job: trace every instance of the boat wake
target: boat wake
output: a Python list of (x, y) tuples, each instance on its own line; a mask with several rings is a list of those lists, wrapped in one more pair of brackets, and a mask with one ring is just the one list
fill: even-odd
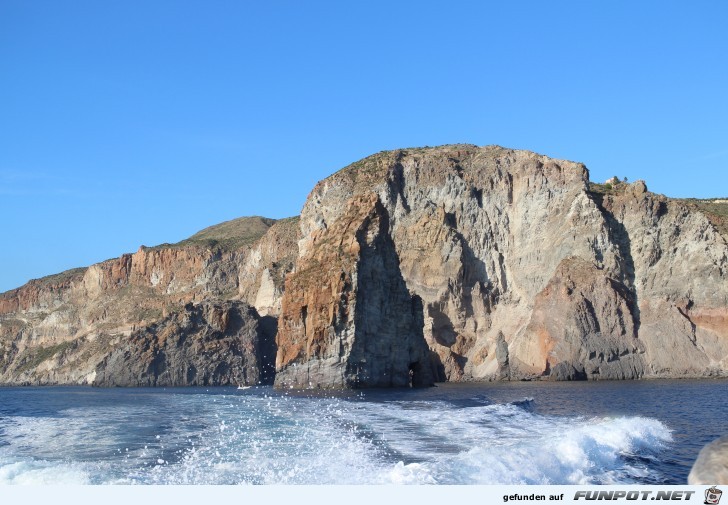
[(484, 401), (459, 404), (442, 401), (395, 401), (373, 402), (336, 398), (305, 398), (256, 392), (236, 395), (170, 395), (153, 412), (144, 406), (124, 405), (90, 411), (86, 408), (67, 409), (54, 416), (1, 418), (0, 423), (0, 483), (25, 484), (71, 483), (114, 484), (598, 484), (660, 482), (661, 476), (649, 465), (671, 442), (670, 430), (658, 420), (641, 417), (596, 418), (547, 416), (536, 413), (532, 398), (504, 404), (488, 404)]

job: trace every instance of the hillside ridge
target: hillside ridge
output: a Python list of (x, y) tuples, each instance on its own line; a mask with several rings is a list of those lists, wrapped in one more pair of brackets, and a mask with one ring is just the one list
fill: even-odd
[[(97, 264), (34, 280), (0, 295), (0, 384), (205, 385), (274, 380), (276, 387), (329, 388), (425, 386), (438, 381), (618, 379), (728, 376), (728, 246), (726, 240), (727, 203), (721, 199), (674, 199), (649, 192), (645, 181), (592, 183), (585, 164), (501, 146), (452, 145), (383, 151), (349, 165), (314, 185), (299, 216), (278, 220), (249, 215), (210, 226), (177, 243), (146, 247)], [(207, 353), (210, 363), (196, 353)]]

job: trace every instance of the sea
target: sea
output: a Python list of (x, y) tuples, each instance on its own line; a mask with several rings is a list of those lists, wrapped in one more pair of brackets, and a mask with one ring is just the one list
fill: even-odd
[(232, 388), (132, 388), (48, 387), (0, 388), (0, 484), (307, 484), (561, 484), (640, 484), (661, 485), (684, 484), (701, 446), (728, 432), (727, 382), (723, 380), (473, 383), (445, 384), (423, 389), (371, 390), (341, 392), (281, 391), (270, 387)]

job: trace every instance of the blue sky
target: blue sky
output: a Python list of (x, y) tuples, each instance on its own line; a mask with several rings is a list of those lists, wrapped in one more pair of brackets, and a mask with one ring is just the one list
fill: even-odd
[(177, 241), (211, 224), (249, 214), (280, 218), (297, 214), (314, 183), (351, 162), (380, 150), (451, 143), (497, 144), (587, 163), (594, 181), (614, 176), (646, 179), (651, 190), (673, 196), (728, 196), (728, 7), (725, 1), (561, 2), (228, 1), (0, 0), (0, 266), (0, 292), (21, 285), (28, 280), (134, 251), (140, 246)]

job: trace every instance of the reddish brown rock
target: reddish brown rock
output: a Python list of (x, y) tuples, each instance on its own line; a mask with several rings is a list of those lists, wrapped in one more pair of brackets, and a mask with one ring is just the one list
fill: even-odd
[[(301, 212), (300, 262), (322, 254), (331, 265), (339, 265), (319, 237), (349, 236), (344, 231), (365, 225), (365, 216), (353, 212), (367, 195), (376, 194), (389, 223), (386, 233), (395, 250), (398, 267), (390, 270), (388, 276), (401, 276), (409, 294), (422, 300), (423, 334), (435, 358), (438, 380), (479, 380), (541, 377), (606, 379), (727, 375), (728, 371), (728, 338), (724, 316), (728, 307), (728, 245), (713, 221), (698, 208), (649, 193), (644, 182), (591, 186), (585, 165), (495, 146), (457, 145), (383, 152), (349, 166), (317, 184)], [(316, 376), (327, 376), (326, 366), (342, 369), (340, 361), (323, 362), (295, 337), (313, 331), (329, 342), (347, 341), (349, 325), (339, 327), (326, 317), (335, 313), (343, 284), (354, 281), (357, 266), (345, 265), (337, 275), (311, 276), (309, 283), (298, 279), (284, 295), (287, 324), (302, 324), (285, 329), (279, 347), (279, 366), (315, 367)], [(320, 313), (302, 318), (292, 312), (314, 306)], [(311, 320), (316, 329), (303, 328), (302, 320)], [(358, 297), (357, 314), (364, 307)], [(342, 287), (332, 281), (341, 278)]]
[[(244, 300), (260, 311), (259, 324), (273, 333), (280, 313), (277, 385), (299, 387), (396, 386), (440, 380), (464, 381), (530, 378), (597, 379), (728, 376), (728, 250), (724, 201), (677, 201), (648, 192), (645, 182), (593, 185), (583, 164), (495, 146), (457, 145), (383, 152), (352, 164), (317, 184), (308, 197), (299, 220), (239, 219), (213, 226), (180, 243), (149, 248), (89, 267), (29, 283), (0, 297), (0, 383), (90, 383), (101, 361), (136, 333), (171, 316), (188, 302)], [(166, 342), (176, 334), (168, 330), (154, 335)], [(212, 317), (211, 327), (225, 323)]]
[(308, 253), (299, 259), (297, 269), (287, 280), (277, 339), (276, 385), (280, 387), (316, 388), (395, 387), (431, 385), (434, 379), (430, 354), (422, 330), (422, 308), (420, 299), (408, 291), (399, 271), (399, 263), (389, 233), (389, 218), (377, 195), (369, 193), (358, 195), (349, 200), (343, 214), (326, 228), (315, 232), (310, 238)]
[(560, 380), (609, 378), (620, 379), (640, 379), (645, 373), (644, 346), (638, 338), (635, 301), (629, 289), (620, 282), (607, 276), (602, 270), (580, 258), (568, 258), (561, 263), (547, 286), (537, 295), (529, 324), (512, 340), (510, 352), (517, 357), (511, 364), (511, 373), (517, 376), (530, 375), (538, 376), (547, 375), (551, 378)]
[[(33, 281), (20, 288), (0, 295), (0, 383), (56, 384), (61, 383), (91, 383), (99, 370), (99, 364), (136, 332), (169, 317), (187, 304), (211, 300), (239, 299), (254, 305), (262, 284), (272, 292), (265, 300), (264, 313), (274, 316), (279, 312), (285, 274), (292, 269), (297, 250), (297, 219), (276, 221), (259, 218), (242, 218), (206, 230), (183, 242), (150, 248), (142, 247), (136, 252), (80, 269)], [(268, 334), (275, 335), (275, 317), (262, 317), (259, 323)], [(267, 353), (272, 364), (275, 353), (274, 349)], [(218, 227), (226, 233), (221, 236)]]

